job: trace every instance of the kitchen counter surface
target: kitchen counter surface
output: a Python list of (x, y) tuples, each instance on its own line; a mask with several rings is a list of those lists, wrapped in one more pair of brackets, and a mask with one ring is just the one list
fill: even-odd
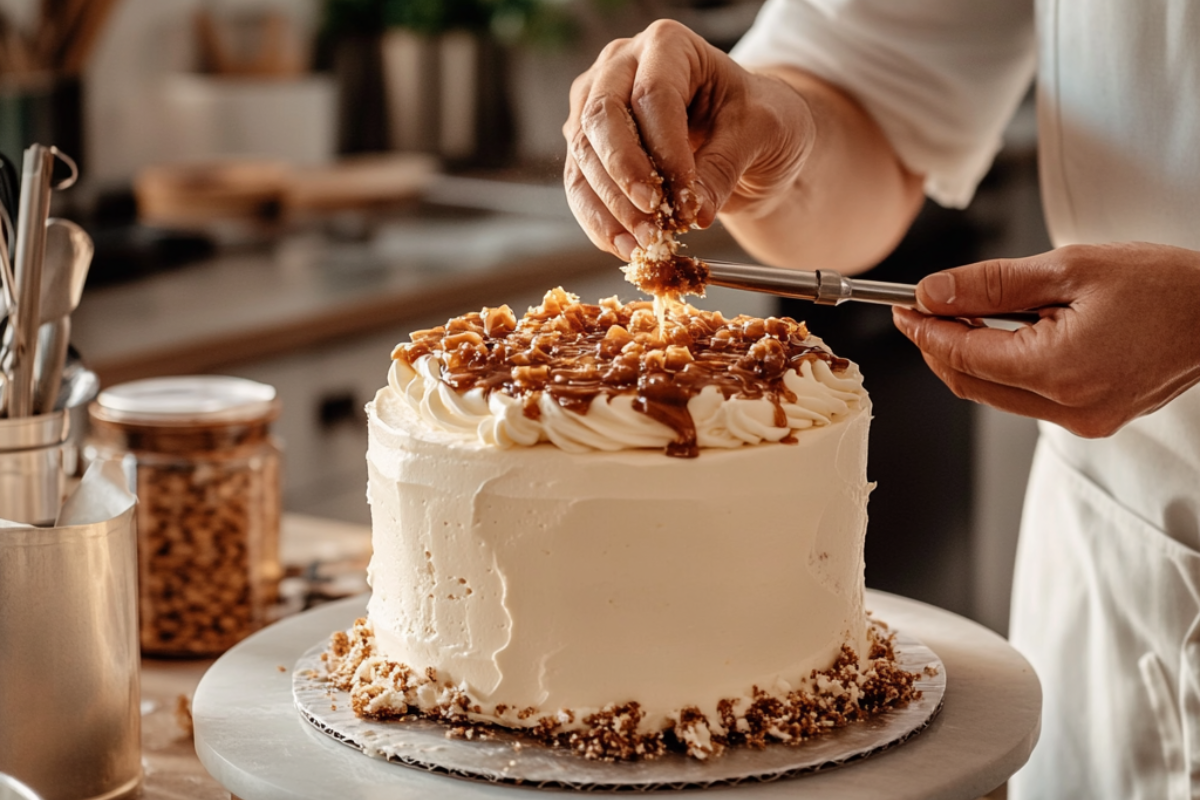
[(222, 253), (217, 258), (121, 284), (88, 289), (73, 319), (73, 341), (105, 385), (156, 375), (204, 372), (374, 330), (433, 309), (478, 307), (515, 288), (548, 287), (578, 275), (616, 268), (616, 259), (594, 248), (571, 218), (478, 214), (400, 217), (383, 223), (369, 241), (341, 242), (316, 233), (289, 235), (272, 246), (245, 252)]
[[(195, 688), (216, 659), (183, 659), (143, 658), (141, 676), (142, 746), (144, 771), (143, 800), (229, 800), (229, 792), (208, 774), (195, 754), (190, 706)], [(358, 594), (366, 589), (365, 569), (370, 553), (370, 528), (298, 514), (284, 514), (281, 529), (281, 559), (288, 575), (281, 590), (291, 601), (291, 611), (303, 607), (315, 597), (329, 598)]]
[[(257, 633), (221, 658), (205, 676), (196, 691), (194, 706), (197, 753), (214, 777), (241, 800), (286, 800), (338, 796), (345, 800), (439, 796), (460, 798), (541, 797), (570, 792), (459, 780), (374, 759), (318, 733), (301, 720), (293, 704), (290, 671), (298, 656), (333, 630), (343, 629), (364, 612), (365, 596), (324, 606)], [(1028, 663), (1000, 637), (977, 624), (944, 610), (894, 595), (868, 591), (867, 604), (879, 617), (934, 649), (946, 667), (947, 685), (943, 709), (924, 732), (903, 744), (854, 763), (792, 779), (712, 788), (713, 795), (751, 799), (837, 797), (846, 800), (888, 797), (904, 800), (973, 800), (1001, 784), (1026, 761), (1038, 737), (1041, 702), (1040, 684)]]

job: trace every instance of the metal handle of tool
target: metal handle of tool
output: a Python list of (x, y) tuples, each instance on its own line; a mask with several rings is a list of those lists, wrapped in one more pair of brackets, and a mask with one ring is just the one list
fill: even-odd
[(764, 266), (705, 260), (701, 262), (709, 268), (710, 276), (708, 282), (713, 285), (745, 290), (769, 293), (781, 296), (817, 301), (819, 293), (819, 280), (818, 273), (798, 270), (788, 270)]
[[(813, 301), (818, 304), (835, 306), (849, 300), (853, 301), (916, 308), (916, 285), (848, 278), (833, 270), (803, 271), (718, 261), (705, 261), (710, 273), (709, 284)], [(1019, 312), (1008, 314), (997, 314), (983, 318), (983, 322), (1034, 324), (1041, 316), (1035, 312)]]
[(46, 233), (45, 225), (49, 210), (54, 154), (50, 148), (35, 143), (25, 151), (18, 213), (14, 271), (17, 293), (17, 306), (13, 328), (14, 332), (12, 373), (7, 392), (9, 418), (32, 416), (34, 397), (34, 355), (40, 321), (40, 292)]
[[(9, 357), (11, 368), (6, 391), (7, 412), (9, 417), (25, 417), (35, 414), (35, 361), (39, 329), (41, 325), (41, 289), (46, 239), (46, 229), (52, 189), (65, 189), (74, 184), (80, 175), (76, 163), (56, 147), (33, 144), (24, 153), (14, 256), (14, 278), (16, 285), (16, 313), (10, 321), (13, 331), (12, 351)], [(71, 170), (68, 177), (53, 185), (54, 161), (61, 160)]]

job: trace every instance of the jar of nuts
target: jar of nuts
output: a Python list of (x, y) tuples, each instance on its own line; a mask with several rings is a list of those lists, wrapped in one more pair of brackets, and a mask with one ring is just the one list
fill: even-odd
[(219, 376), (187, 376), (143, 380), (122, 384), (103, 391), (89, 409), (91, 425), (87, 453), (90, 458), (123, 459), (139, 502), (137, 514), (139, 573), (140, 642), (143, 654), (195, 656), (219, 654), (265, 624), (276, 600), (279, 578), (280, 452), (268, 428), (281, 409), (273, 387), (239, 378)]

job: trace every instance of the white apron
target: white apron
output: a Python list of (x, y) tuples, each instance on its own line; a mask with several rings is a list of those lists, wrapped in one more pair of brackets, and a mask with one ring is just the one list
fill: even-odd
[[(1044, 422), (1025, 503), (1013, 598), (1011, 641), (1031, 660), (1044, 686), (1042, 737), (1028, 765), (1009, 784), (1013, 800), (1200, 798), (1200, 390), (1195, 387), (1155, 414), (1136, 420), (1108, 439), (1085, 440)], [(1200, 249), (1200, 3), (1183, 0), (1042, 0), (1037, 4), (1039, 123), (1043, 190), (1049, 227), (1056, 243), (1140, 240)], [(1179, 336), (1200, 336), (1200, 320), (1182, 321)]]
[[(1041, 178), (1048, 225), (1055, 243), (1149, 241), (1200, 250), (1200, 0), (769, 0), (733, 56), (750, 67), (792, 63), (843, 86), (868, 109), (906, 165), (926, 177), (925, 192), (943, 205), (965, 205), (1000, 144), (1004, 124), (1026, 89), (1036, 61)], [(1200, 798), (1200, 400), (1200, 388), (1194, 388), (1158, 412), (1133, 422), (1108, 440), (1086, 441), (1045, 423), (1027, 498), (1014, 592), (1012, 639), (1038, 670), (1045, 698), (1041, 739), (1028, 766), (1011, 781), (1012, 798), (1093, 799)], [(1200, 336), (1200, 320), (1180, 322), (1179, 336)], [(1123, 321), (1136, 336), (1137, 319)]]
[[(1029, 481), (1013, 597), (1012, 640), (1034, 665), (1045, 689), (1041, 739), (1028, 765), (1010, 782), (1010, 798), (1164, 799), (1200, 798), (1200, 555), (1196, 549), (1199, 477), (1176, 463), (1158, 442), (1133, 430), (1121, 431), (1129, 441), (1106, 440), (1101, 453), (1090, 453), (1093, 445), (1045, 424)], [(1155, 523), (1130, 508), (1090, 476), (1105, 457), (1114, 461), (1098, 468), (1104, 478), (1126, 471), (1137, 477), (1121, 488), (1138, 492), (1142, 500), (1166, 499)], [(1193, 433), (1200, 416), (1200, 393), (1195, 389), (1175, 403), (1191, 415)], [(1189, 490), (1165, 496), (1184, 481), (1158, 481), (1156, 475), (1170, 474), (1192, 482)], [(1165, 408), (1162, 429), (1173, 427)]]

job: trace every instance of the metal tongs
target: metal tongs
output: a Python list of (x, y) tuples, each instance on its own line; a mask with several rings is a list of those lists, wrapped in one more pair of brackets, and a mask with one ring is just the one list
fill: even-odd
[[(835, 306), (849, 300), (917, 309), (916, 285), (848, 278), (833, 270), (806, 271), (757, 265), (696, 259), (708, 267), (708, 284), (718, 286), (760, 292), (813, 301), (817, 304)], [(994, 323), (996, 327), (1012, 328), (1014, 323), (1026, 325), (1035, 323), (1040, 317), (1036, 312), (1021, 312), (1009, 314), (999, 314), (979, 319), (983, 324)]]

